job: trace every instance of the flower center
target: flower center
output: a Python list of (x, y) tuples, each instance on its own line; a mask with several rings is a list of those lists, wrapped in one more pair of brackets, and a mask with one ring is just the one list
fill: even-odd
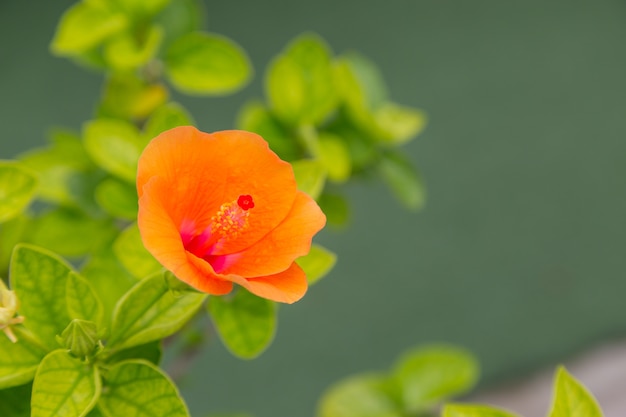
[(212, 235), (219, 236), (218, 240), (235, 238), (241, 234), (248, 226), (249, 209), (254, 208), (254, 201), (250, 195), (240, 195), (236, 201), (223, 204), (215, 215), (211, 219), (211, 225), (210, 227)]
[(201, 231), (195, 230), (195, 222), (190, 220), (185, 220), (181, 226), (181, 236), (185, 249), (199, 257), (204, 258), (211, 255), (215, 250), (217, 245), (222, 242), (234, 239), (242, 234), (248, 228), (248, 218), (250, 214), (250, 210), (255, 206), (252, 196), (248, 195), (241, 195), (235, 200), (221, 205), (217, 213), (211, 217), (209, 227)]

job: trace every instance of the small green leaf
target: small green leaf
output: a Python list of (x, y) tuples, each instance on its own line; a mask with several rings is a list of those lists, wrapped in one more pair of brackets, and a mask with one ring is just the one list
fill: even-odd
[(338, 103), (333, 78), (329, 49), (322, 39), (312, 34), (304, 34), (295, 39), (287, 48), (284, 54), (279, 56), (272, 61), (266, 73), (265, 88), (273, 112), (282, 120), (291, 125), (317, 124), (321, 122), (336, 108)]
[(302, 152), (298, 143), (292, 135), (290, 135), (280, 122), (275, 118), (263, 104), (258, 102), (248, 102), (241, 110), (238, 116), (236, 123), (239, 129), (255, 132), (264, 138), (268, 143), (271, 149), (282, 159), (288, 161), (293, 161), (303, 157)]
[(420, 110), (401, 106), (388, 102), (378, 108), (374, 115), (376, 126), (374, 127), (376, 135), (384, 142), (388, 143), (399, 144), (405, 143), (419, 134), (426, 127), (427, 118), (424, 112)]
[(162, 353), (161, 345), (161, 341), (159, 340), (136, 346), (116, 352), (106, 359), (107, 364), (113, 364), (124, 361), (134, 359), (142, 359), (152, 363), (157, 366), (160, 361)]
[(104, 313), (103, 306), (90, 283), (81, 276), (72, 271), (67, 277), (66, 292), (66, 300), (68, 313), (71, 318), (92, 321), (99, 326), (103, 328), (104, 318)]
[(206, 294), (187, 292), (174, 294), (169, 288), (162, 273), (158, 273), (139, 282), (126, 293), (119, 301), (114, 312), (111, 335), (107, 346), (117, 351), (169, 336), (181, 328), (196, 312), (206, 298)]
[(221, 339), (225, 345), (235, 356), (245, 359), (252, 359), (260, 355), (271, 343), (275, 333), (277, 318), (277, 308), (274, 302), (256, 296), (240, 287), (233, 296), (223, 297), (210, 297), (208, 305), (208, 309)]
[(103, 2), (89, 1), (83, 1), (76, 4), (66, 11), (62, 17), (51, 45), (52, 52), (57, 55), (74, 55), (85, 52), (101, 43), (110, 36), (123, 30), (128, 23), (124, 14), (110, 10)]
[(297, 264), (303, 269), (306, 274), (309, 285), (316, 283), (319, 280), (329, 273), (335, 265), (337, 258), (336, 254), (321, 246), (316, 244), (313, 244), (308, 254), (296, 260)]
[(332, 194), (324, 192), (318, 199), (318, 204), (326, 216), (328, 224), (339, 227), (346, 226), (350, 219), (350, 209), (349, 204), (345, 197), (339, 194)]
[(300, 160), (292, 163), (294, 173), (299, 190), (306, 193), (315, 199), (320, 195), (324, 187), (326, 178), (326, 171), (322, 164), (314, 160)]
[[(111, 219), (98, 219), (88, 216), (79, 210), (67, 208), (59, 208), (40, 215), (31, 221), (28, 242), (43, 247), (53, 247), (59, 255), (71, 257), (81, 257), (103, 245), (108, 243), (118, 231)], [(84, 238), (89, 235), (89, 239)]]
[(405, 415), (390, 393), (389, 381), (382, 376), (374, 374), (365, 374), (351, 377), (335, 384), (328, 389), (322, 397), (318, 407), (317, 417), (404, 417)]
[(559, 367), (557, 371), (554, 386), (554, 395), (551, 410), (548, 417), (602, 417), (603, 414), (593, 395), (563, 367)]
[(14, 246), (21, 242), (25, 241), (25, 236), (28, 231), (31, 219), (25, 215), (21, 214), (6, 222), (0, 224), (0, 271), (8, 271), (11, 256)]
[[(0, 333), (0, 365), (0, 389), (3, 389), (23, 384), (32, 380), (41, 360), (48, 353), (43, 348), (18, 326), (12, 328), (12, 329), (17, 338), (17, 342), (13, 343), (4, 334)], [(0, 411), (2, 408), (2, 401), (0, 401)], [(6, 415), (1, 413), (0, 415)]]
[(111, 38), (106, 44), (104, 48), (104, 56), (107, 62), (113, 69), (123, 71), (134, 69), (146, 64), (154, 57), (161, 43), (163, 36), (162, 28), (152, 25), (139, 40), (135, 33), (131, 32), (123, 32)]
[(35, 175), (25, 168), (20, 163), (13, 161), (0, 161), (0, 222), (6, 221), (16, 216), (20, 213), (28, 206), (35, 194), (37, 187), (37, 181)]
[(442, 413), (442, 417), (517, 417), (515, 414), (499, 409), (494, 408), (489, 406), (468, 404), (449, 404), (444, 406)]
[(167, 5), (163, 11), (152, 19), (155, 23), (164, 28), (165, 37), (163, 44), (167, 47), (174, 41), (186, 34), (200, 30), (200, 28), (205, 26), (204, 24), (206, 13), (206, 8), (201, 0), (179, 0), (172, 1)]
[(128, 122), (111, 119), (98, 119), (85, 123), (84, 128), (84, 137), (86, 150), (96, 163), (105, 170), (131, 183), (135, 182), (138, 159), (146, 143), (142, 139), (137, 128)]
[(101, 380), (96, 367), (87, 365), (77, 359), (72, 357), (64, 350), (55, 350), (48, 354), (41, 362), (34, 379), (31, 403), (31, 417), (75, 417), (84, 416), (95, 406), (101, 391)]
[(200, 32), (186, 34), (174, 42), (167, 50), (165, 62), (167, 75), (174, 86), (183, 92), (191, 94), (204, 94), (217, 95), (230, 93), (244, 86), (250, 78), (252, 70), (248, 59), (245, 53), (239, 46), (229, 39), (219, 35)]
[(419, 348), (403, 355), (395, 368), (394, 377), (401, 391), (404, 404), (409, 412), (415, 412), (424, 410), (443, 400), (465, 392), (472, 388), (478, 379), (479, 369), (476, 359), (467, 351), (456, 347), (442, 345)]
[(20, 301), (20, 314), (26, 318), (25, 325), (48, 349), (54, 349), (58, 347), (55, 335), (60, 335), (73, 317), (70, 317), (67, 306), (67, 280), (73, 272), (70, 266), (60, 258), (49, 251), (29, 245), (22, 244), (15, 246), (10, 267), (10, 277), (11, 287)]
[(179, 126), (192, 125), (196, 125), (190, 114), (186, 111), (182, 105), (174, 102), (170, 102), (156, 109), (147, 121), (144, 131), (144, 136), (148, 141), (165, 131)]
[(107, 178), (97, 185), (95, 192), (95, 199), (99, 206), (112, 216), (128, 220), (134, 220), (137, 218), (138, 206), (138, 199), (135, 187), (125, 182), (112, 178)]
[(343, 182), (350, 178), (351, 170), (351, 162), (349, 150), (342, 138), (333, 134), (324, 132), (319, 134), (318, 156), (319, 160), (326, 168), (328, 179), (337, 182)]
[(398, 200), (408, 209), (415, 210), (422, 208), (425, 202), (425, 189), (420, 176), (416, 170), (406, 158), (402, 154), (388, 152), (382, 157), (377, 166), (378, 172)]
[(168, 96), (168, 92), (164, 85), (157, 83), (150, 83), (143, 79), (132, 73), (113, 73), (106, 81), (102, 100), (98, 109), (98, 116), (102, 118), (143, 119), (152, 114), (156, 109), (167, 101)]
[(163, 268), (144, 247), (139, 230), (135, 222), (122, 232), (115, 241), (113, 245), (113, 249), (117, 257), (123, 266), (135, 277), (140, 279), (157, 272)]
[(159, 368), (146, 361), (137, 360), (121, 362), (111, 368), (105, 378), (105, 389), (98, 404), (98, 408), (104, 417), (132, 416), (137, 417), (188, 417), (189, 413), (175, 385)]
[(0, 415), (8, 417), (30, 417), (31, 413), (30, 406), (32, 384), (26, 384), (7, 389), (0, 390)]

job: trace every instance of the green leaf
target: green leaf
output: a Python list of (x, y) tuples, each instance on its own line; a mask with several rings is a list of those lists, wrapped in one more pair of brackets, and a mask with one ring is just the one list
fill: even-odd
[(134, 359), (142, 359), (152, 363), (158, 365), (162, 356), (161, 341), (158, 340), (119, 351), (110, 356), (105, 360), (109, 364), (113, 364), (124, 361)]
[(374, 114), (376, 124), (373, 128), (377, 137), (383, 142), (397, 144), (405, 143), (416, 136), (425, 128), (427, 120), (426, 114), (420, 110), (407, 107), (401, 106), (388, 102), (379, 107)]
[(373, 110), (377, 108), (387, 101), (388, 95), (386, 86), (382, 77), (378, 69), (374, 63), (362, 55), (353, 52), (345, 55), (338, 59), (335, 68), (334, 75), (341, 96), (352, 112), (360, 113), (365, 110)]
[(138, 158), (146, 144), (139, 134), (137, 128), (128, 122), (111, 119), (98, 119), (85, 123), (83, 131), (86, 150), (96, 163), (105, 170), (131, 183), (135, 182)]
[(326, 171), (322, 164), (314, 160), (300, 160), (292, 163), (293, 169), (297, 184), (299, 190), (306, 193), (315, 199), (320, 195), (324, 187), (326, 178)]
[[(46, 351), (26, 333), (22, 329), (19, 325), (12, 328), (12, 329), (17, 338), (17, 343), (12, 343), (4, 334), (0, 333), (0, 365), (0, 389), (3, 389), (23, 384), (32, 380), (42, 358), (46, 355)], [(2, 401), (0, 401), (0, 411), (2, 408)], [(6, 415), (1, 412), (0, 415)]]
[(323, 394), (318, 407), (317, 417), (404, 417), (405, 415), (390, 393), (389, 382), (382, 376), (374, 374), (365, 374), (351, 377), (333, 385)]
[(67, 307), (67, 281), (73, 272), (70, 266), (60, 258), (49, 251), (29, 245), (22, 244), (15, 246), (10, 267), (10, 277), (11, 287), (20, 301), (20, 314), (26, 318), (25, 325), (50, 350), (58, 347), (55, 336), (61, 334), (72, 318)]
[(245, 53), (239, 46), (229, 39), (219, 35), (200, 32), (185, 34), (174, 42), (168, 49), (166, 53), (165, 64), (166, 73), (174, 86), (181, 91), (190, 94), (204, 94), (217, 95), (230, 93), (242, 87), (249, 81), (252, 71), (249, 61)]
[(99, 206), (112, 216), (128, 220), (136, 220), (138, 211), (138, 199), (135, 187), (125, 182), (112, 178), (107, 178), (98, 185), (95, 190), (95, 199)]
[(425, 189), (420, 176), (416, 170), (406, 158), (402, 154), (388, 152), (382, 157), (377, 166), (378, 172), (398, 200), (408, 209), (415, 210), (422, 208), (425, 202)]
[(4, 272), (8, 271), (11, 256), (14, 246), (25, 240), (25, 235), (30, 225), (31, 219), (22, 214), (6, 222), (0, 224), (0, 270), (0, 274), (7, 276)]
[(30, 405), (32, 384), (26, 384), (7, 389), (0, 390), (0, 415), (8, 417), (30, 417)]
[(137, 417), (186, 417), (190, 415), (174, 383), (157, 367), (146, 361), (137, 360), (122, 362), (112, 367), (105, 377), (105, 389), (97, 406), (104, 417), (132, 416)]
[(415, 412), (424, 410), (452, 396), (464, 393), (473, 387), (478, 379), (479, 369), (476, 359), (467, 351), (456, 347), (441, 345), (418, 348), (402, 356), (394, 369), (394, 378), (401, 391), (403, 402), (409, 412)]
[(255, 132), (264, 138), (268, 143), (271, 149), (282, 159), (288, 161), (293, 161), (302, 157), (302, 152), (298, 143), (292, 135), (290, 135), (280, 122), (274, 117), (262, 103), (256, 102), (248, 102), (241, 110), (237, 119), (237, 125), (239, 129)]
[(81, 257), (103, 245), (108, 243), (118, 231), (111, 219), (99, 219), (93, 218), (75, 209), (65, 208), (59, 208), (40, 215), (31, 221), (28, 242), (43, 247), (53, 247), (59, 255), (71, 257)]
[(190, 114), (186, 111), (182, 105), (174, 102), (170, 102), (156, 109), (147, 121), (144, 131), (144, 136), (148, 141), (165, 131), (179, 126), (192, 125), (196, 125)]
[(196, 312), (206, 298), (207, 295), (189, 291), (175, 294), (170, 290), (162, 273), (158, 273), (139, 282), (128, 292), (119, 301), (114, 312), (111, 335), (107, 346), (118, 351), (122, 349), (142, 344), (169, 336), (180, 329)]
[(333, 134), (323, 132), (319, 134), (318, 155), (319, 161), (323, 164), (326, 169), (329, 180), (337, 182), (343, 182), (350, 178), (351, 170), (351, 160), (349, 151), (345, 143), (342, 138)]
[(74, 5), (63, 14), (51, 45), (51, 51), (57, 55), (74, 55), (85, 52), (101, 43), (110, 36), (125, 29), (128, 23), (124, 14), (109, 9), (103, 2), (89, 1), (83, 1)]
[(39, 184), (38, 197), (44, 200), (71, 206), (80, 202), (76, 194), (76, 184), (80, 181), (79, 176), (83, 176), (88, 172), (96, 168), (88, 156), (79, 137), (71, 131), (57, 130), (52, 131), (49, 139), (51, 143), (48, 147), (30, 150), (18, 157), (22, 163), (36, 174)]
[(84, 265), (81, 270), (81, 274), (88, 280), (95, 290), (103, 304), (105, 322), (102, 327), (104, 329), (110, 329), (110, 322), (113, 312), (118, 301), (137, 281), (121, 264), (115, 255), (111, 246), (106, 246), (101, 248), (90, 256)]
[(163, 30), (159, 27), (154, 25), (150, 27), (139, 38), (134, 32), (123, 32), (111, 38), (106, 44), (104, 48), (104, 57), (110, 67), (116, 70), (125, 71), (134, 69), (146, 64), (154, 57), (161, 43), (163, 36)]
[(29, 204), (34, 196), (37, 188), (37, 181), (35, 175), (23, 167), (20, 163), (13, 161), (4, 161), (0, 160), (0, 222), (7, 221), (21, 213)]
[(320, 123), (336, 108), (338, 103), (333, 78), (329, 49), (319, 36), (312, 34), (304, 34), (295, 39), (288, 47), (284, 53), (273, 60), (266, 73), (265, 88), (271, 108), (280, 119), (291, 125), (316, 124)]
[(318, 199), (318, 204), (326, 216), (328, 224), (340, 227), (346, 226), (350, 219), (350, 208), (348, 202), (345, 197), (339, 194), (332, 194), (324, 192)]
[(158, 13), (169, 4), (172, 0), (110, 0), (127, 14), (134, 16), (140, 21), (146, 17), (150, 17)]
[(113, 245), (114, 252), (121, 263), (134, 277), (140, 279), (157, 272), (163, 268), (144, 247), (139, 230), (135, 222), (122, 232), (115, 241)]
[(77, 359), (72, 357), (64, 350), (55, 350), (45, 357), (37, 371), (33, 385), (31, 404), (32, 409), (31, 417), (77, 417), (86, 415), (95, 405), (101, 392), (101, 380), (96, 367), (87, 365)]
[(90, 283), (81, 276), (72, 271), (67, 277), (66, 290), (66, 297), (67, 309), (70, 317), (74, 319), (80, 319), (95, 322), (100, 328), (104, 327), (104, 312), (102, 303), (94, 291)]
[(548, 417), (602, 417), (603, 414), (593, 395), (563, 367), (559, 367), (557, 371), (554, 386), (554, 395), (551, 410)]
[(296, 260), (297, 264), (303, 269), (306, 274), (309, 285), (312, 285), (329, 273), (335, 265), (337, 258), (336, 254), (321, 246), (316, 244), (313, 244), (308, 254)]
[(258, 297), (240, 287), (233, 296), (221, 297), (210, 297), (208, 305), (208, 309), (220, 337), (224, 344), (234, 355), (243, 359), (252, 359), (260, 355), (271, 343), (275, 333), (277, 321), (277, 308), (275, 303), (269, 300)]
[(113, 73), (106, 81), (102, 100), (98, 109), (98, 116), (102, 118), (137, 119), (143, 119), (147, 117), (157, 108), (165, 103), (168, 97), (168, 92), (164, 85), (157, 83), (150, 83), (134, 74), (125, 72), (123, 73)]
[(205, 9), (204, 4), (201, 0), (178, 0), (176, 1), (171, 1), (161, 13), (154, 17), (153, 21), (160, 26), (164, 28), (165, 36), (163, 44), (167, 47), (174, 41), (186, 34), (200, 30), (204, 25), (204, 17), (207, 14)]
[(463, 404), (449, 404), (444, 406), (442, 413), (442, 417), (518, 417), (514, 414), (503, 410), (481, 405)]

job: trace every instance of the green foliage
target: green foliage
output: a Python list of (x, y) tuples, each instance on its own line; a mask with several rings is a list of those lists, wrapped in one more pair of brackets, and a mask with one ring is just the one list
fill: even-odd
[(125, 121), (110, 119), (100, 119), (86, 123), (84, 127), (85, 148), (95, 163), (105, 170), (118, 177), (131, 183), (135, 181), (138, 157), (146, 144), (135, 126)]
[(141, 238), (139, 230), (136, 223), (133, 223), (124, 230), (117, 238), (113, 244), (113, 251), (121, 263), (135, 278), (140, 279), (156, 273), (163, 268), (144, 247)]
[[(16, 335), (17, 339), (16, 343), (11, 342), (4, 334), (0, 334), (0, 361), (0, 394), (6, 388), (12, 387), (27, 383), (32, 380), (39, 364), (42, 359), (46, 354), (46, 350), (42, 347), (19, 327), (17, 327), (12, 330)], [(0, 401), (0, 410), (2, 406), (2, 401)]]
[(602, 417), (603, 414), (594, 397), (590, 394), (586, 388), (571, 375), (567, 371), (564, 367), (558, 367), (554, 384), (554, 396), (552, 406), (550, 411), (547, 417)]
[(35, 194), (37, 183), (36, 177), (30, 172), (18, 163), (13, 161), (0, 161), (0, 223), (8, 220), (16, 216), (26, 208)]
[(139, 282), (128, 291), (119, 301), (114, 312), (112, 326), (112, 335), (108, 342), (108, 347), (117, 351), (167, 337), (180, 329), (197, 311), (205, 299), (206, 295), (190, 291), (180, 294), (172, 294), (162, 273), (158, 273)]
[(398, 200), (402, 202), (407, 208), (415, 210), (423, 206), (425, 199), (425, 190), (420, 177), (416, 170), (411, 166), (404, 156), (398, 153), (386, 153), (380, 160), (377, 167), (379, 174), (387, 184)]
[(54, 350), (43, 359), (36, 373), (32, 390), (32, 406), (31, 417), (63, 417), (84, 416), (94, 407), (101, 392), (101, 382), (98, 369), (92, 366), (86, 365), (81, 361), (71, 356), (64, 350)]
[(322, 164), (314, 160), (300, 160), (292, 163), (294, 173), (297, 184), (299, 190), (305, 192), (315, 199), (319, 196), (323, 189), (327, 173)]
[(14, 417), (30, 417), (30, 399), (32, 387), (31, 384), (27, 384), (0, 390), (0, 415)]
[(111, 216), (127, 220), (136, 220), (138, 207), (136, 188), (127, 183), (114, 178), (106, 178), (95, 187), (94, 194), (95, 200), (102, 209)]
[(247, 57), (242, 49), (232, 41), (220, 35), (198, 32), (184, 35), (175, 41), (167, 50), (165, 61), (166, 71), (170, 80), (175, 87), (184, 92), (192, 94), (224, 94), (232, 92), (240, 88), (249, 81), (251, 74), (251, 67)]
[(483, 405), (449, 404), (444, 407), (442, 413), (442, 417), (517, 417), (516, 415), (506, 411)]
[(140, 417), (153, 417), (157, 416), (178, 417), (188, 417), (189, 413), (173, 382), (160, 369), (149, 362), (140, 360), (122, 361), (111, 368), (105, 376), (105, 385), (106, 389), (102, 394), (98, 403), (99, 410), (104, 417), (135, 416)]
[[(95, 321), (101, 320), (98, 307), (99, 301), (87, 282), (79, 277), (66, 262), (47, 250), (28, 245), (18, 245), (14, 251), (10, 267), (10, 276), (11, 286), (21, 303), (20, 314), (28, 318), (26, 326), (46, 348), (51, 349), (58, 347), (56, 336), (62, 333), (73, 318)], [(68, 282), (71, 279), (83, 288), (74, 289), (68, 294)], [(79, 295), (83, 296), (81, 300), (75, 299)]]
[(384, 376), (376, 374), (364, 374), (349, 378), (330, 387), (320, 401), (317, 416), (322, 417), (404, 417), (400, 406), (395, 399), (390, 388), (388, 379)]
[(208, 310), (212, 318), (218, 333), (227, 348), (235, 355), (244, 359), (253, 359), (262, 353), (269, 345), (273, 339), (276, 330), (277, 312), (276, 303), (256, 296), (240, 287), (232, 297), (210, 297), (208, 305)]
[(313, 244), (309, 253), (306, 255), (297, 259), (297, 264), (305, 271), (309, 285), (314, 284), (330, 272), (336, 263), (337, 258), (336, 254), (321, 246), (322, 245)]
[(473, 387), (477, 380), (478, 366), (473, 356), (464, 350), (450, 346), (434, 345), (415, 349), (402, 356), (391, 373), (364, 374), (348, 378), (331, 387), (321, 398), (318, 410), (318, 417), (401, 417), (409, 415), (419, 415), (432, 409), (445, 399), (465, 392)]
[(451, 397), (465, 393), (475, 385), (478, 379), (479, 366), (474, 356), (465, 350), (456, 347), (441, 345), (435, 345), (413, 350), (402, 356), (394, 368), (393, 377), (401, 391), (401, 397), (406, 408), (412, 412), (422, 411)]

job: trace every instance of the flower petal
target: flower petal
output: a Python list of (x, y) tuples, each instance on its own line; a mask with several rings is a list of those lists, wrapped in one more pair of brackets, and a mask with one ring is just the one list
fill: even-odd
[(268, 275), (278, 273), (288, 268), (296, 258), (307, 254), (310, 249), (312, 237), (324, 227), (326, 219), (316, 202), (305, 193), (298, 191), (293, 206), (283, 221), (277, 227), (256, 243), (249, 248), (237, 253), (209, 258), (209, 260), (219, 274), (234, 274), (246, 277)]
[(171, 271), (177, 278), (199, 290), (210, 294), (221, 295), (230, 292), (233, 284), (218, 277), (207, 262), (198, 258), (186, 251), (183, 245), (179, 231), (167, 210), (167, 206), (163, 200), (168, 198), (169, 188), (160, 177), (155, 177), (143, 186), (144, 192), (139, 201), (139, 207), (138, 224), (144, 245), (149, 252), (167, 269)]
[(145, 192), (145, 185), (154, 177), (161, 177), (168, 187), (167, 212), (178, 229), (191, 222), (198, 234), (210, 226), (211, 219), (217, 212), (222, 204), (236, 201), (240, 195), (250, 195), (254, 201), (254, 208), (250, 210), (249, 224), (245, 232), (235, 239), (222, 242), (215, 254), (225, 254), (240, 251), (251, 246), (279, 224), (285, 217), (293, 204), (296, 193), (296, 185), (292, 168), (269, 149), (267, 143), (259, 135), (242, 131), (225, 131), (212, 134), (203, 133), (192, 127), (184, 126), (169, 130), (154, 138), (143, 152), (138, 164), (137, 188), (140, 198)]
[(247, 279), (232, 275), (233, 281), (242, 286), (252, 293), (256, 295), (273, 301), (287, 303), (291, 304), (301, 299), (307, 291), (308, 283), (304, 272), (294, 261), (289, 268), (280, 273), (268, 276)]

